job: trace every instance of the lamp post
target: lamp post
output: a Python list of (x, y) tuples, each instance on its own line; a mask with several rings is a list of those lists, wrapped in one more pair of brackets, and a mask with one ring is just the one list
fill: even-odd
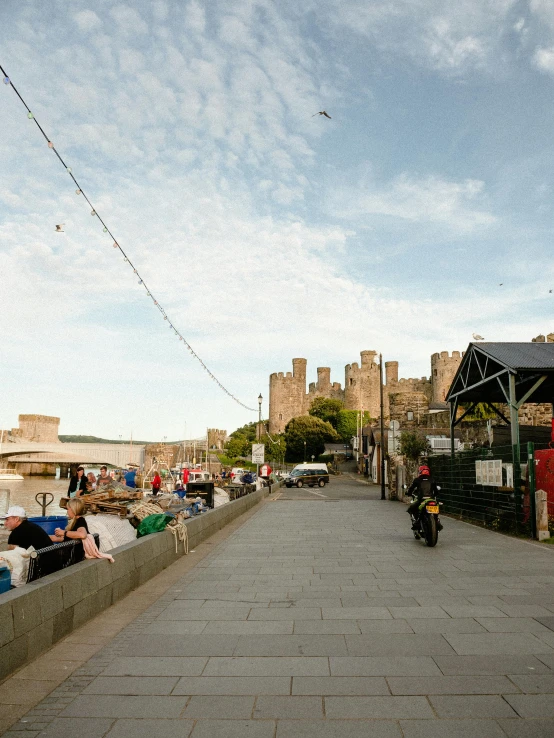
[(383, 376), (383, 367), (382, 354), (379, 354), (379, 361), (380, 391), (380, 433), (381, 435), (380, 450), (381, 491), (381, 499), (386, 500), (385, 489), (385, 467), (384, 444), (384, 399)]
[(305, 439), (303, 443), (304, 445), (304, 464), (306, 461), (306, 443)]
[[(257, 440), (260, 441), (261, 433), (261, 411), (263, 399), (261, 392), (258, 397), (259, 412), (259, 416), (257, 434)], [(257, 467), (256, 478), (256, 483), (258, 486), (259, 470), (259, 463), (255, 466)]]

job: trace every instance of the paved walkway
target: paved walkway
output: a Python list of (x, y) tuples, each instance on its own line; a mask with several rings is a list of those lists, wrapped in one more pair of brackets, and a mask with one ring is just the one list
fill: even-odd
[[(378, 500), (314, 500), (268, 500), (252, 517), (30, 713), (4, 735), (49, 738), (124, 738), (144, 735), (177, 738), (340, 738), (433, 738), (437, 737), (536, 738), (554, 737), (554, 552), (446, 519), (438, 546), (433, 550), (411, 538), (404, 505)], [(333, 481), (346, 492), (356, 481)]]

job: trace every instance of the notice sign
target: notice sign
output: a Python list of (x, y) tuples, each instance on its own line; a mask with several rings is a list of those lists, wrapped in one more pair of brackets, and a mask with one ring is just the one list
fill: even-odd
[(252, 444), (252, 463), (259, 464), (264, 464), (264, 458), (265, 444)]

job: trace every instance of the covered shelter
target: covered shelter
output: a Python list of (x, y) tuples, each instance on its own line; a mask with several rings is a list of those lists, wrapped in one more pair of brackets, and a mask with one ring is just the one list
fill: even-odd
[[(511, 426), (511, 446), (519, 446), (519, 435), (518, 412), (524, 403), (554, 403), (554, 343), (544, 343), (480, 342), (470, 344), (452, 382), (446, 398), (450, 406), (450, 424), (451, 430), (481, 402)], [(508, 405), (509, 419), (499, 410), (496, 404)], [(464, 412), (457, 418), (460, 405), (464, 406)]]

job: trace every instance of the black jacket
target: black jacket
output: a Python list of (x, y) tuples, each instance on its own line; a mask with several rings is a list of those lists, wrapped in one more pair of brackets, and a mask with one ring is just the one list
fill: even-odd
[(82, 492), (86, 492), (87, 477), (84, 473), (79, 484), (79, 479), (77, 475), (71, 477), (68, 490), (68, 493), (76, 492), (78, 488)]
[(420, 502), (425, 496), (436, 496), (438, 492), (438, 488), (436, 483), (433, 478), (428, 475), (419, 475), (412, 483), (408, 491), (408, 496), (415, 494)]

